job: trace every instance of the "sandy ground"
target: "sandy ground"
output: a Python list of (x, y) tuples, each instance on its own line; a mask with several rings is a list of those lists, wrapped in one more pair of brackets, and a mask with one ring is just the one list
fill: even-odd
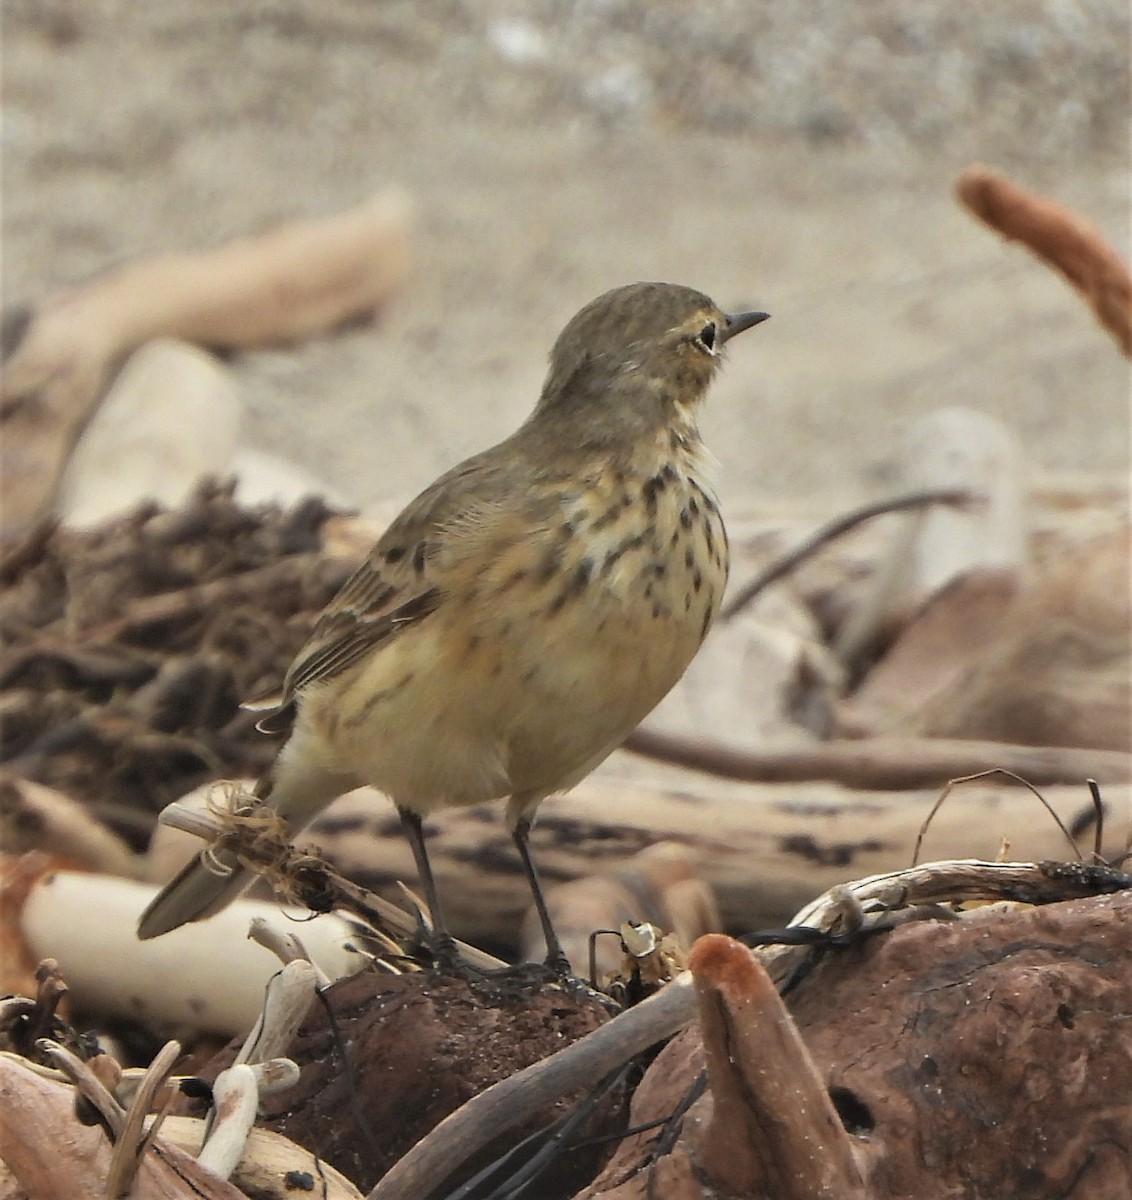
[(878, 0), (867, 5), (734, 3), (506, 2), (161, 2), (11, 0), (3, 5), (4, 303), (32, 302), (62, 285), (149, 250), (207, 245), (293, 215), (332, 212), (396, 183), (414, 198), (418, 263), (412, 284), (380, 325), (299, 347), (247, 356), (235, 364), (248, 393), (248, 443), (290, 456), (360, 505), (389, 508), (455, 460), (510, 432), (532, 406), (554, 334), (580, 305), (609, 286), (645, 277), (697, 285), (726, 306), (764, 306), (775, 319), (737, 347), (705, 417), (705, 433), (725, 466), (725, 501), (824, 508), (891, 488), (894, 457), (907, 424), (939, 405), (966, 404), (1005, 418), (1040, 467), (1107, 478), (1129, 470), (1127, 367), (1070, 289), (1017, 248), (1003, 245), (960, 210), (950, 194), (958, 170), (981, 159), (1078, 208), (1128, 254), (1128, 10), (1123, 0), (1004, 0), (988, 5)]

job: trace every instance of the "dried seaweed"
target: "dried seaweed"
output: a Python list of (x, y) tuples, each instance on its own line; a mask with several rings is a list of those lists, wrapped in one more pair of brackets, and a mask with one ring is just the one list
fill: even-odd
[(321, 529), (334, 512), (315, 497), (284, 510), (275, 506), (248, 508), (235, 501), (233, 481), (206, 480), (182, 509), (168, 511), (147, 504), (114, 521), (80, 532), (45, 523), (5, 550), (0, 568), (0, 760), (10, 769), (104, 810), (144, 814), (145, 820), (111, 822), (138, 847), (162, 806), (209, 778), (258, 774), (270, 761), (277, 744), (254, 729), (254, 717), (239, 708), (241, 700), (279, 687), (287, 667), (319, 614), (354, 565), (322, 552)]

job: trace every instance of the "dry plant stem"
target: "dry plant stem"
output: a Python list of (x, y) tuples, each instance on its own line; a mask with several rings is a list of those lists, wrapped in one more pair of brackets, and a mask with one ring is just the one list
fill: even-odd
[(162, 334), (211, 347), (244, 348), (287, 341), (333, 327), (356, 315), (371, 312), (400, 287), (408, 272), (407, 205), (401, 195), (385, 195), (348, 212), (322, 219), (292, 222), (273, 231), (206, 251), (159, 255), (115, 270), (49, 301), (38, 311), (7, 364), (0, 394), (0, 469), (5, 531), (18, 531), (45, 513), (77, 435), (97, 405), (110, 374), (131, 350)]
[(278, 928), (270, 922), (260, 918), (254, 918), (249, 926), (248, 938), (252, 941), (275, 954), (285, 966), (291, 962), (304, 961), (311, 964), (315, 971), (314, 986), (320, 989), (329, 986), (331, 981), (328, 976), (314, 965), (306, 948), (296, 934)]
[(786, 1200), (850, 1200), (864, 1196), (864, 1182), (849, 1139), (830, 1100), (826, 1086), (776, 988), (756, 958), (744, 945), (717, 933), (698, 940), (690, 959), (712, 1104), (711, 1118), (698, 1143), (697, 1165), (726, 1192)]
[(40, 1039), (38, 1046), (47, 1057), (51, 1059), (76, 1088), (97, 1110), (104, 1120), (111, 1135), (116, 1140), (121, 1136), (126, 1117), (125, 1111), (115, 1098), (82, 1060), (64, 1047), (50, 1039)]
[(1020, 241), (1047, 264), (1058, 270), (1089, 303), (1102, 326), (1112, 334), (1126, 356), (1132, 356), (1132, 278), (1125, 263), (1095, 228), (1063, 206), (1020, 188), (1000, 174), (976, 165), (962, 172), (955, 187), (959, 198), (970, 211), (1008, 239)]
[(305, 960), (295, 960), (284, 967), (268, 984), (262, 1014), (249, 1033), (235, 1059), (235, 1063), (252, 1065), (278, 1058), (290, 1045), (311, 1005), (317, 989), (317, 973), (312, 964)]
[(116, 1138), (105, 1185), (107, 1197), (116, 1198), (128, 1195), (133, 1185), (144, 1154), (157, 1135), (164, 1113), (158, 1114), (147, 1132), (144, 1121), (151, 1108), (157, 1092), (165, 1085), (181, 1052), (181, 1044), (175, 1041), (167, 1042), (154, 1058), (125, 1115), (121, 1130)]
[[(188, 620), (213, 610), (218, 606), (258, 602), (263, 595), (275, 588), (286, 589), (328, 569), (325, 555), (319, 552), (291, 556), (265, 566), (189, 588), (144, 597), (129, 604), (121, 618), (80, 632), (80, 640), (117, 641), (134, 639), (154, 625)], [(341, 572), (344, 582), (352, 564), (342, 563)]]
[(562, 1051), (509, 1077), (476, 1096), (444, 1120), (395, 1165), (371, 1191), (366, 1200), (419, 1200), (433, 1191), (487, 1142), (523, 1121), (532, 1112), (566, 1094), (592, 1086), (630, 1058), (667, 1037), (686, 1024), (693, 1010), (691, 978), (686, 972), (654, 996), (574, 1044), (574, 1052)]
[(959, 505), (970, 503), (976, 498), (970, 492), (959, 489), (936, 489), (916, 492), (866, 505), (828, 523), (820, 528), (800, 545), (773, 563), (745, 585), (723, 607), (719, 617), (723, 620), (730, 620), (751, 603), (770, 585), (795, 570), (823, 547), (860, 525), (880, 515), (938, 504)]
[[(1080, 860), (1082, 856), (1071, 833), (1059, 816), (1035, 787), (1026, 780), (1012, 772), (996, 769), (949, 780), (939, 797), (926, 817), (918, 833), (912, 856), (912, 866), (917, 865), (924, 838), (932, 821), (955, 787), (962, 784), (999, 776), (1009, 779), (1021, 786), (1027, 787), (1045, 809), (1052, 820), (1062, 832), (1074, 857)], [(1098, 822), (1098, 846), (1100, 840), (1101, 830)], [(1095, 788), (1095, 781), (1088, 781)], [(1099, 859), (1099, 848), (1095, 854)]]
[(1120, 751), (1026, 746), (968, 740), (924, 738), (878, 738), (829, 741), (801, 749), (755, 752), (733, 749), (724, 744), (675, 736), (639, 728), (624, 742), (624, 749), (644, 756), (725, 778), (755, 782), (787, 782), (823, 779), (858, 788), (890, 789), (932, 786), (944, 780), (1001, 768), (1039, 785), (1077, 782), (1094, 775), (1111, 784), (1132, 780), (1132, 755)]

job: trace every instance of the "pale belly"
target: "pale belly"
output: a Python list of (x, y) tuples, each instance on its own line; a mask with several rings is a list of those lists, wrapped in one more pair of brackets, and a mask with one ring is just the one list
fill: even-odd
[(511, 624), (492, 621), (472, 646), (462, 622), (458, 633), (437, 613), (375, 655), (355, 673), (303, 697), (302, 717), (329, 752), (326, 760), (419, 813), (522, 793), (544, 795), (571, 787), (611, 752), (678, 681), (699, 644), (698, 632), (668, 622), (610, 617), (598, 632), (590, 608), (576, 616), (511, 618)]
[[(676, 683), (697, 651), (717, 611), (726, 579), (726, 541), (715, 505), (697, 505), (692, 492), (671, 488), (654, 504), (648, 525), (633, 524), (632, 516), (586, 524), (579, 499), (572, 533), (555, 542), (548, 534), (514, 539), (476, 560), (462, 576), (459, 562), (451, 566), (452, 591), (432, 614), (393, 638), (355, 668), (302, 695), (299, 726), (320, 746), (325, 763), (381, 790), (395, 802), (421, 813), (518, 794), (529, 808), (545, 795), (571, 787), (611, 752)], [(590, 495), (583, 499), (587, 514), (601, 513)]]

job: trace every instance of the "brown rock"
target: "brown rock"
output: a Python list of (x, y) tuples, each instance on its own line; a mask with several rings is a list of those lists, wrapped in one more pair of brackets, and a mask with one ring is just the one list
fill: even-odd
[[(877, 1200), (1054, 1200), (1121, 1200), (1132, 1193), (1132, 1032), (1126, 1015), (1132, 1010), (1132, 892), (1035, 908), (987, 907), (954, 922), (915, 922), (824, 958), (788, 996), (792, 1014), (869, 1176), (869, 1195)], [(670, 1153), (659, 1153), (655, 1130), (625, 1143), (587, 1194), (607, 1200), (644, 1196), (647, 1177), (686, 1179), (689, 1152), (694, 1160), (703, 1120), (710, 1118), (710, 1093), (690, 1108)], [(653, 1064), (633, 1099), (631, 1125), (671, 1113), (705, 1067), (699, 1032), (693, 1027), (672, 1042)]]
[[(263, 1124), (324, 1158), (364, 1191), (441, 1120), (478, 1092), (585, 1035), (608, 1017), (599, 1003), (567, 992), (557, 985), (501, 980), (471, 984), (461, 979), (421, 973), (398, 976), (365, 971), (333, 986), (314, 1004), (287, 1055), (298, 1063), (303, 1074), (296, 1088), (267, 1097), (262, 1104)], [(563, 1157), (539, 1197), (570, 1197), (591, 1177), (611, 1149), (604, 1143)], [(566, 1113), (580, 1097), (574, 1095), (531, 1115), (526, 1123), (489, 1147), (461, 1173), (470, 1176), (528, 1135)], [(621, 1101), (616, 1095), (602, 1104), (574, 1141), (609, 1131), (612, 1116), (620, 1114)], [(201, 1074), (210, 1080), (233, 1059), (234, 1048), (230, 1047)]]

